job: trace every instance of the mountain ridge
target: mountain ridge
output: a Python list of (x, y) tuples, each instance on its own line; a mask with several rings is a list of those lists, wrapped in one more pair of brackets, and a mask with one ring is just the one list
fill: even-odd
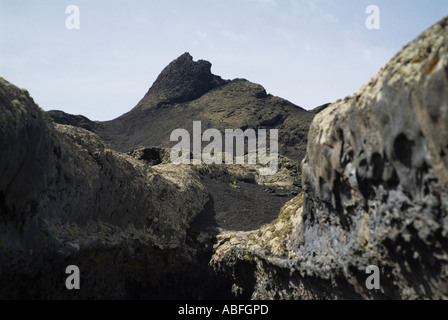
[(305, 152), (307, 130), (316, 112), (306, 110), (284, 99), (268, 94), (262, 86), (241, 78), (230, 80), (224, 80), (220, 77), (211, 73), (211, 63), (204, 60), (194, 61), (188, 51), (174, 60), (165, 67), (136, 106), (117, 118), (107, 121), (86, 122), (84, 118), (80, 119), (68, 114), (62, 115), (61, 111), (52, 110), (47, 112), (55, 122), (82, 126), (98, 134), (111, 148), (121, 152), (130, 152), (136, 148), (148, 146), (168, 148), (174, 146), (169, 138), (172, 131), (178, 128), (185, 128), (191, 133), (193, 121), (201, 121), (204, 128), (213, 128), (223, 131), (227, 129), (243, 129), (252, 128), (279, 129), (279, 153), (300, 164)]

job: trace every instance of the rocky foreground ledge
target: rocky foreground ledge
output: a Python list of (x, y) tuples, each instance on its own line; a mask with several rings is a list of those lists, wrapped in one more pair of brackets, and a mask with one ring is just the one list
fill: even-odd
[[(255, 232), (241, 233), (228, 233), (220, 235), (210, 264), (217, 272), (233, 281), (233, 291), (236, 296), (258, 299), (448, 299), (448, 18), (444, 18), (407, 45), (366, 85), (355, 95), (332, 104), (317, 115), (312, 123), (308, 136), (307, 154), (302, 164), (302, 182), (305, 192), (286, 204), (277, 220)], [(371, 265), (378, 266), (380, 273), (380, 289), (368, 290), (366, 268)]]
[[(191, 281), (196, 282), (190, 268), (196, 269), (195, 249), (186, 245), (188, 225), (208, 201), (208, 196), (197, 175), (190, 167), (167, 164), (154, 167), (134, 157), (108, 149), (96, 134), (77, 127), (55, 124), (34, 102), (27, 92), (0, 78), (0, 284), (0, 298), (38, 298), (157, 298), (195, 295)], [(65, 272), (67, 265), (77, 265), (82, 275), (82, 289), (77, 293), (67, 290), (64, 279), (68, 277)], [(181, 289), (174, 292), (176, 286)]]

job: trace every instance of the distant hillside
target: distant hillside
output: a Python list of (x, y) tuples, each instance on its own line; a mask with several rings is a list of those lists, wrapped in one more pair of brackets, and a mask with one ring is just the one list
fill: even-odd
[(386, 300), (446, 300), (448, 295), (448, 16), (435, 24), (405, 46), (366, 84), (354, 95), (337, 101), (318, 113), (310, 126), (306, 158), (302, 163), (303, 193), (288, 202), (282, 209), (277, 220), (253, 232), (229, 233), (220, 234), (210, 264), (220, 274), (231, 277), (243, 298), (261, 300), (281, 299), (302, 300), (311, 299)]
[(279, 129), (279, 153), (290, 158), (295, 161), (300, 162), (304, 157), (308, 129), (315, 114), (293, 104), (286, 100), (268, 94), (262, 86), (243, 79), (225, 80), (211, 73), (211, 63), (203, 60), (193, 61), (191, 54), (185, 53), (168, 65), (161, 73), (141, 101), (129, 112), (111, 121), (103, 122), (86, 122), (84, 118), (69, 115), (61, 116), (60, 112), (49, 112), (55, 122), (66, 124), (79, 125), (96, 133), (115, 150), (123, 152), (128, 152), (138, 147), (145, 146), (152, 146), (171, 147), (174, 143), (169, 141), (171, 132), (177, 128), (183, 128), (191, 131), (193, 121), (198, 120), (202, 121), (202, 131), (211, 128), (215, 128), (223, 132), (224, 129), (251, 128)]

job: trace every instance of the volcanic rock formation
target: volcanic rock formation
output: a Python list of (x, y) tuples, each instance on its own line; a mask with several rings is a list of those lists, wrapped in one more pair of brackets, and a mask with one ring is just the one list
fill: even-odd
[[(448, 297), (448, 45), (448, 17), (440, 21), (402, 49), (376, 76), (355, 95), (331, 105), (317, 114), (309, 130), (307, 153), (302, 165), (303, 194), (289, 201), (282, 209), (278, 219), (256, 231), (221, 234), (211, 264), (216, 271), (233, 282), (234, 293), (242, 297), (270, 299), (373, 299), (439, 299)], [(380, 290), (370, 290), (366, 285), (366, 270), (372, 264), (380, 269)]]
[[(65, 268), (69, 265), (78, 265), (83, 275), (83, 289), (80, 294), (80, 298), (128, 298), (142, 288), (146, 288), (146, 296), (156, 298), (167, 294), (163, 286), (171, 286), (170, 290), (186, 279), (185, 275), (175, 276), (178, 271), (186, 271), (179, 266), (192, 267), (192, 254), (185, 244), (189, 224), (203, 208), (209, 197), (196, 174), (190, 167), (167, 164), (154, 167), (134, 157), (111, 150), (92, 132), (72, 126), (55, 124), (34, 102), (27, 92), (16, 87), (4, 80), (0, 79), (0, 183), (0, 280), (2, 284), (0, 298), (71, 298), (74, 294), (66, 289), (63, 281)], [(179, 290), (169, 292), (181, 297), (192, 293)]]

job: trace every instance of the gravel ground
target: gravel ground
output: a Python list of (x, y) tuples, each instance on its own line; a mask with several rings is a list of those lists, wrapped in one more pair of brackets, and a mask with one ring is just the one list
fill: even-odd
[(263, 225), (270, 222), (278, 217), (278, 213), (283, 205), (294, 196), (291, 190), (269, 187), (243, 182), (237, 182), (235, 187), (231, 187), (230, 182), (225, 182), (212, 179), (206, 176), (202, 180), (210, 194), (210, 200), (207, 204), (204, 211), (198, 215), (191, 225), (192, 229), (208, 230), (247, 231), (257, 229)]

